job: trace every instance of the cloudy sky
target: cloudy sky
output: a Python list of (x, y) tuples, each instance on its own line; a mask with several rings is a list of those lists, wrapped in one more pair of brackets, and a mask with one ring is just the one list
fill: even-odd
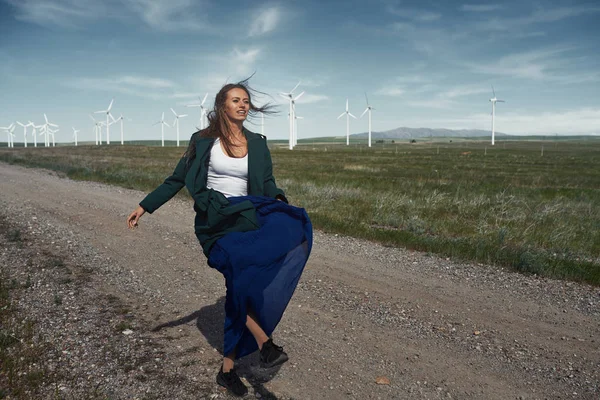
[[(349, 98), (350, 111), (358, 117), (366, 107), (365, 91), (373, 108), (373, 130), (380, 131), (403, 126), (413, 127), (491, 129), (491, 84), (499, 97), (507, 102), (498, 105), (496, 130), (513, 134), (555, 134), (600, 133), (600, 4), (596, 1), (507, 1), (492, 3), (437, 1), (261, 1), (173, 0), (0, 0), (0, 127), (18, 120), (42, 123), (44, 113), (61, 128), (56, 140), (71, 141), (71, 126), (81, 130), (80, 141), (93, 139), (93, 126), (88, 113), (106, 108), (114, 96), (113, 115), (125, 117), (126, 139), (160, 139), (160, 127), (151, 125), (165, 112), (169, 123), (174, 121), (169, 107), (191, 116), (181, 119), (181, 138), (188, 138), (199, 121), (199, 109), (185, 107), (207, 93), (211, 107), (215, 92), (225, 83), (240, 80), (255, 72), (251, 85), (270, 95), (256, 100), (279, 103), (280, 113), (264, 122), (267, 137), (281, 140), (288, 136), (287, 103), (277, 95), (302, 82), (295, 93), (305, 92), (297, 104), (299, 138), (345, 135), (345, 119), (337, 119)], [(351, 134), (367, 131), (367, 117), (351, 122)], [(174, 129), (166, 129), (167, 139), (175, 139)], [(260, 121), (248, 128), (260, 132)], [(21, 130), (16, 140), (22, 141)]]

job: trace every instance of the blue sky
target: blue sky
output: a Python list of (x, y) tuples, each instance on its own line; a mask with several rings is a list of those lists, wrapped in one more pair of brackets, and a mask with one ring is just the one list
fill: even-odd
[[(209, 0), (0, 0), (0, 127), (18, 120), (42, 123), (44, 113), (61, 128), (56, 141), (71, 141), (72, 126), (80, 130), (79, 140), (93, 140), (93, 125), (87, 114), (104, 109), (114, 97), (113, 116), (125, 116), (125, 139), (160, 139), (160, 126), (152, 126), (164, 111), (170, 124), (174, 120), (169, 108), (190, 115), (181, 120), (181, 138), (188, 138), (199, 121), (199, 109), (184, 107), (208, 92), (211, 107), (215, 92), (227, 81), (236, 81), (256, 72), (251, 82), (253, 87), (272, 96), (256, 100), (278, 102), (280, 113), (265, 120), (265, 134), (272, 139), (288, 138), (287, 103), (276, 93), (291, 90), (298, 81), (302, 82), (296, 93), (307, 91), (297, 104), (299, 138), (345, 135), (345, 120), (336, 117), (344, 111), (347, 97), (353, 114), (359, 116), (366, 107), (365, 91), (373, 108), (373, 130), (382, 131), (402, 126), (459, 129), (491, 129), (491, 84), (506, 103), (497, 105), (496, 130), (513, 134), (600, 134), (600, 3), (593, 1), (511, 1), (492, 3), (437, 1), (317, 1), (227, 2)], [(351, 133), (367, 132), (367, 116), (350, 122)], [(175, 130), (166, 128), (166, 139), (175, 139)], [(111, 142), (116, 140), (118, 126), (111, 126)], [(246, 124), (251, 130), (260, 131), (260, 122)], [(21, 127), (15, 140), (22, 141)]]

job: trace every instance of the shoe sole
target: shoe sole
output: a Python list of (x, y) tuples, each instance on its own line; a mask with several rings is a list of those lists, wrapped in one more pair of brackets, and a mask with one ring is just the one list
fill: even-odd
[(282, 354), (282, 355), (273, 361), (269, 363), (264, 363), (266, 362), (261, 361), (261, 367), (266, 369), (274, 367), (282, 364), (288, 361), (289, 357), (286, 355)]

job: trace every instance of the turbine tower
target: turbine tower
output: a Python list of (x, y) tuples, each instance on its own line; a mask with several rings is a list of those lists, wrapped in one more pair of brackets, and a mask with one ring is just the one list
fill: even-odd
[[(186, 105), (186, 107), (199, 107), (201, 111), (200, 114), (200, 126), (195, 128), (201, 130), (205, 128), (204, 121), (205, 123), (205, 118), (207, 114), (206, 109), (204, 106), (204, 104), (207, 98), (208, 94), (207, 92), (204, 97), (200, 102), (199, 104), (194, 104)], [(197, 98), (200, 100), (200, 97)]]
[(297, 144), (297, 130), (295, 108), (295, 102), (306, 92), (302, 91), (299, 95), (292, 99), (291, 103), (292, 105), (292, 112), (294, 120), (292, 136), (292, 143), (294, 148)]
[(73, 127), (72, 126), (73, 131), (73, 135), (75, 142), (75, 146), (79, 145), (78, 144), (78, 138), (77, 133), (81, 131), (77, 130)]
[(162, 114), (161, 120), (153, 124), (153, 126), (158, 125), (156, 124), (161, 124), (161, 144), (163, 148), (164, 146), (164, 125), (166, 125), (170, 127), (165, 121), (164, 118), (164, 111)]
[(293, 137), (294, 131), (294, 116), (293, 103), (294, 101), (293, 92), (297, 89), (301, 82), (299, 81), (297, 85), (288, 93), (279, 93), (281, 97), (288, 99), (290, 108), (289, 115), (289, 133), (290, 131), (289, 138), (289, 149), (292, 150), (294, 145)]
[(12, 136), (15, 136), (11, 133), (14, 128), (15, 128), (14, 123), (12, 123), (7, 127), (0, 127), (0, 129), (5, 131), (7, 134), (7, 145), (10, 149), (12, 142)]
[(94, 123), (95, 143), (97, 145), (101, 145), (102, 143), (101, 134), (101, 130), (102, 122), (96, 121), (90, 113), (89, 116), (92, 120)]
[[(110, 103), (107, 109), (105, 110), (97, 111), (93, 113), (97, 113), (102, 114), (106, 113), (106, 144), (108, 145), (110, 144), (109, 129), (110, 124), (109, 117), (113, 119), (114, 122), (114, 118), (110, 113), (114, 100), (114, 98), (112, 98)], [(100, 140), (100, 145), (101, 143), (101, 138)]]
[(17, 120), (17, 124), (23, 127), (24, 131), (23, 130), (24, 140), (24, 146), (26, 149), (27, 145), (27, 126), (28, 128), (29, 124), (24, 124), (18, 121)]
[(372, 142), (371, 139), (372, 134), (371, 127), (371, 110), (375, 109), (369, 105), (367, 94), (365, 92), (366, 103), (367, 101), (367, 107), (363, 113), (361, 114), (360, 119), (366, 113), (368, 112), (369, 122), (368, 141), (368, 147), (371, 147)]
[(495, 107), (497, 102), (506, 102), (503, 100), (497, 99), (496, 96), (495, 91), (492, 84), (493, 98), (492, 98), (488, 100), (492, 103), (492, 134), (491, 145), (495, 145)]
[(123, 124), (124, 118), (122, 114), (121, 113), (120, 117), (115, 120), (115, 118), (111, 124), (114, 124), (120, 121), (120, 137), (121, 145), (124, 145), (124, 141)]
[(7, 130), (9, 142), (9, 147), (14, 148), (14, 138), (15, 136), (13, 132), (14, 132), (15, 128), (14, 124), (11, 124), (11, 129)]
[(339, 119), (346, 114), (347, 126), (346, 144), (349, 145), (349, 118), (350, 116), (355, 119), (356, 119), (356, 117), (348, 111), (348, 98), (346, 101), (346, 110), (336, 119)]
[(179, 136), (180, 138), (179, 131), (179, 118), (182, 118), (187, 116), (187, 114), (178, 115), (173, 109), (174, 108), (170, 108), (175, 117), (173, 124), (175, 127), (176, 125), (177, 137), (177, 147), (179, 147), (180, 143)]

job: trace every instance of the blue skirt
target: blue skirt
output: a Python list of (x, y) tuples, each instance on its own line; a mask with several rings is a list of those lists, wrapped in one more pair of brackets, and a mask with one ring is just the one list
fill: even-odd
[(210, 250), (208, 264), (222, 273), (226, 281), (226, 293), (223, 355), (228, 355), (235, 351), (237, 359), (258, 350), (258, 346), (253, 336), (245, 326), (247, 314), (251, 313), (268, 336), (272, 334), (280, 320), (294, 292), (310, 253), (312, 245), (312, 225), (305, 210), (271, 198), (250, 196), (228, 198), (232, 205), (245, 200), (251, 201), (254, 205), (260, 226), (258, 230), (243, 232), (232, 232), (217, 240)]

